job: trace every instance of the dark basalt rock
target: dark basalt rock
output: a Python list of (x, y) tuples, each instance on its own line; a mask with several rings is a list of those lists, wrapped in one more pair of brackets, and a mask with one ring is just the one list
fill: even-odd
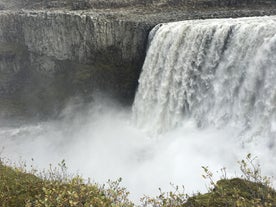
[[(86, 100), (96, 92), (106, 93), (125, 104), (132, 103), (146, 52), (146, 47), (149, 30), (157, 24), (163, 22), (176, 21), (188, 19), (271, 15), (276, 13), (275, 0), (251, 1), (198, 0), (194, 1), (166, 0), (139, 1), (135, 0), (108, 0), (58, 1), (50, 0), (46, 1), (36, 0), (9, 1), (0, 0), (1, 11), (0, 16), (0, 116), (44, 117), (56, 115), (70, 98), (76, 96), (82, 97)], [(26, 10), (17, 8), (37, 8)]]

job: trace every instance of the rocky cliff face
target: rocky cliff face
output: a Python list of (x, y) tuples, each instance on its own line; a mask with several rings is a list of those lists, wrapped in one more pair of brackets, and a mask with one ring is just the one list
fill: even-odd
[(0, 10), (2, 9), (35, 8), (68, 8), (76, 10), (81, 9), (109, 8), (134, 7), (140, 6), (153, 7), (155, 8), (160, 6), (165, 7), (171, 7), (169, 6), (178, 7), (187, 7), (185, 8), (197, 7), (197, 9), (201, 8), (220, 7), (235, 7), (256, 5), (261, 6), (267, 5), (270, 6), (276, 3), (276, 0), (0, 0)]
[[(3, 10), (0, 14), (0, 116), (20, 115), (24, 116), (42, 116), (52, 114), (57, 114), (70, 97), (78, 96), (83, 98), (87, 101), (91, 101), (95, 93), (99, 91), (107, 93), (125, 103), (132, 103), (140, 71), (146, 52), (147, 37), (150, 29), (158, 23), (172, 21), (196, 18), (225, 17), (231, 17), (275, 14), (275, 5), (267, 7), (258, 7), (235, 9), (207, 9), (209, 10), (179, 8), (169, 6), (164, 8), (164, 4), (181, 5), (184, 1), (161, 1), (153, 0), (146, 3), (152, 6), (142, 7), (143, 1), (139, 1), (138, 7), (132, 6), (128, 8), (81, 10), (60, 9), (50, 10), (45, 9), (37, 10)], [(125, 6), (130, 4), (137, 5), (138, 1), (114, 0), (101, 2), (106, 6), (118, 5)], [(29, 7), (40, 5), (40, 0), (24, 0), (20, 1), (10, 1), (9, 6), (17, 7), (16, 2)], [(82, 2), (97, 7), (98, 1), (88, 0)], [(59, 1), (57, 7), (66, 5), (69, 1)], [(7, 5), (4, 0), (0, 0), (0, 5)], [(54, 0), (42, 1), (54, 4)]]
[(60, 110), (57, 108), (70, 97), (74, 96), (91, 97), (92, 93), (99, 90), (108, 93), (124, 102), (128, 102), (132, 100), (136, 86), (139, 73), (143, 61), (148, 32), (151, 26), (144, 23), (132, 21), (121, 21), (94, 13), (83, 15), (79, 13), (59, 11), (52, 12), (40, 11), (26, 11), (24, 12), (5, 12), (0, 15), (0, 87), (1, 105), (16, 106), (20, 105), (22, 111), (28, 114), (49, 113)]

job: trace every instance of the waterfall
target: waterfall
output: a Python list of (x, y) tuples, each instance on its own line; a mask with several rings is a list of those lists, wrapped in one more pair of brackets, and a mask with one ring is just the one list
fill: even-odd
[(227, 127), (236, 127), (240, 134), (250, 131), (251, 135), (260, 135), (264, 133), (269, 136), (275, 136), (276, 130), (276, 16), (269, 17), (258, 17), (231, 19), (194, 20), (162, 24), (153, 29), (150, 35), (147, 54), (139, 81), (139, 87), (135, 99), (133, 109), (134, 118), (137, 125), (148, 130), (160, 133), (179, 126), (186, 120), (193, 120), (199, 128), (210, 127), (220, 128)]
[[(96, 96), (91, 104), (83, 103), (78, 99), (69, 102), (58, 119), (31, 123), (11, 122), (0, 119), (0, 155), (1, 161), (6, 158), (11, 159), (12, 163), (24, 160), (30, 166), (38, 166), (39, 170), (47, 169), (50, 163), (54, 166), (65, 158), (68, 168), (68, 173), (74, 175), (78, 171), (85, 178), (89, 177), (103, 185), (108, 179), (115, 180), (122, 176), (124, 185), (131, 193), (132, 199), (138, 202), (143, 195), (155, 196), (159, 187), (164, 192), (172, 190), (170, 183), (185, 187), (185, 193), (204, 192), (206, 184), (201, 178), (202, 173), (201, 166), (208, 166), (210, 171), (215, 172), (226, 166), (228, 178), (239, 176), (237, 162), (249, 153), (257, 157), (262, 165), (262, 173), (268, 177), (273, 176), (272, 183), (276, 186), (276, 61), (276, 16), (233, 19), (195, 20), (156, 25), (150, 34), (147, 54), (139, 82), (139, 86), (131, 113), (128, 108), (117, 104), (112, 100), (102, 95)], [(132, 118), (140, 128), (132, 125)]]

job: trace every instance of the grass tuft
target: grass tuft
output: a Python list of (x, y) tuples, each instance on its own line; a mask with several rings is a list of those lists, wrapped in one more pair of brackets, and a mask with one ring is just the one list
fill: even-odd
[[(64, 160), (59, 164), (57, 168), (50, 167), (48, 171), (37, 172), (36, 170), (26, 171), (26, 164), (21, 167), (10, 167), (3, 163), (0, 158), (0, 206), (3, 207), (134, 207), (135, 205), (128, 199), (129, 193), (126, 189), (120, 186), (121, 178), (116, 181), (108, 181), (106, 185), (100, 185), (86, 181), (79, 176), (71, 176), (67, 174), (67, 168)], [(270, 179), (261, 175), (260, 166), (255, 164), (255, 159), (249, 154), (246, 159), (239, 162), (242, 175), (240, 178), (227, 178), (225, 169), (222, 170), (223, 174), (222, 179), (217, 182), (214, 182), (213, 173), (209, 171), (208, 167), (202, 167), (204, 171), (203, 177), (209, 181), (210, 185), (209, 191), (204, 194), (199, 193), (191, 196), (185, 193), (183, 188), (172, 185), (174, 191), (168, 192), (162, 192), (160, 188), (160, 194), (156, 197), (145, 196), (141, 200), (140, 207), (237, 207), (276, 207), (276, 192), (271, 186)]]

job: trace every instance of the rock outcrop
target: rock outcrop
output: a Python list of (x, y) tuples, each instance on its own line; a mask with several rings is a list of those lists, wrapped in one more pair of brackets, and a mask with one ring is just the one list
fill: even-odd
[(144, 6), (149, 7), (157, 7), (161, 6), (166, 7), (171, 6), (191, 8), (192, 7), (202, 8), (219, 7), (235, 7), (256, 5), (261, 6), (267, 5), (270, 6), (276, 3), (276, 0), (0, 0), (0, 9), (5, 9), (26, 8), (30, 9), (31, 8), (68, 8), (77, 10), (80, 9), (111, 8), (130, 7)]
[[(12, 10), (2, 10), (0, 14), (0, 116), (20, 115), (24, 116), (42, 116), (52, 114), (57, 114), (70, 97), (79, 96), (90, 102), (97, 91), (105, 92), (125, 103), (131, 103), (135, 93), (141, 68), (146, 52), (147, 37), (150, 29), (158, 23), (188, 19), (199, 18), (230, 17), (276, 14), (274, 0), (264, 0), (261, 7), (249, 6), (231, 9), (223, 7), (211, 9), (197, 8), (192, 10), (187, 1), (168, 0), (160, 1), (154, 0), (150, 1), (124, 0), (100, 1), (96, 0), (78, 1), (61, 1), (57, 2), (53, 0), (44, 1), (36, 0), (9, 1), (9, 5), (5, 0), (0, 0), (0, 7), (7, 9), (8, 4)], [(105, 6), (105, 9), (71, 10), (73, 2), (75, 3), (75, 9), (81, 8), (85, 3), (89, 8)], [(206, 6), (208, 0), (199, 0), (195, 2)], [(63, 7), (65, 8), (45, 9), (45, 5), (49, 7)], [(17, 8), (38, 8), (34, 10)], [(144, 8), (143, 4), (149, 6)], [(226, 2), (221, 0), (217, 2)]]
[(141, 22), (116, 20), (111, 18), (94, 13), (87, 15), (83, 15), (79, 13), (59, 11), (50, 12), (44, 11), (26, 11), (22, 12), (5, 12), (0, 15), (0, 93), (2, 107), (5, 101), (8, 106), (20, 104), (23, 111), (33, 115), (42, 112), (50, 113), (52, 111), (58, 111), (58, 103), (65, 102), (69, 97), (76, 96), (90, 97), (92, 93), (98, 90), (108, 93), (124, 102), (128, 102), (132, 100), (140, 70), (144, 58), (147, 35), (151, 25), (143, 24)]

